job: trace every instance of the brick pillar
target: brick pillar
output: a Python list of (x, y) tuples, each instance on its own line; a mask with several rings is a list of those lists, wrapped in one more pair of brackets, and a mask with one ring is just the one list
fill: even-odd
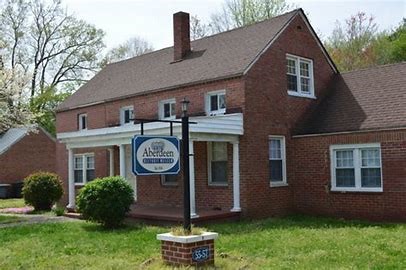
[(163, 261), (168, 264), (175, 266), (213, 266), (214, 264), (215, 253), (214, 242), (218, 235), (217, 233), (203, 233), (202, 235), (180, 236), (174, 236), (169, 233), (157, 235), (157, 239), (161, 241), (161, 252)]

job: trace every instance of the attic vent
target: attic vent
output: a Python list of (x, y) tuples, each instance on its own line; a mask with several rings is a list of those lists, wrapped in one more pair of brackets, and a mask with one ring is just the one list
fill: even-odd
[(297, 28), (298, 30), (302, 30), (302, 26), (298, 25)]

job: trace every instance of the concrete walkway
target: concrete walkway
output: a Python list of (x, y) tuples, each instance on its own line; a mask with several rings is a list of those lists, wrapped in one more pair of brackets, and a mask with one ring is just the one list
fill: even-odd
[(63, 216), (56, 216), (36, 214), (0, 214), (0, 215), (7, 216), (12, 216), (22, 218), (15, 222), (0, 224), (0, 229), (3, 228), (13, 227), (27, 225), (46, 223), (67, 222), (82, 222), (81, 220), (77, 219), (75, 219)]

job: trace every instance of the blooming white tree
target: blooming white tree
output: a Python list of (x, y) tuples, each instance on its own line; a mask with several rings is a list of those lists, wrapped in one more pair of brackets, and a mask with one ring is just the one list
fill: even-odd
[(22, 73), (15, 69), (8, 69), (3, 66), (0, 57), (0, 135), (6, 132), (8, 129), (18, 127), (29, 127), (32, 131), (34, 128), (35, 115), (30, 111), (28, 98), (24, 98), (24, 90), (27, 86), (28, 81), (28, 77), (23, 75)]

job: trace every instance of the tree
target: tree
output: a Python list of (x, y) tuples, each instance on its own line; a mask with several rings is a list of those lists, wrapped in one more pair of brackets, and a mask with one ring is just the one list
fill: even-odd
[(150, 52), (154, 50), (152, 45), (147, 41), (139, 37), (133, 37), (122, 44), (110, 50), (103, 61), (103, 65), (127, 59), (144, 54)]
[(210, 26), (202, 22), (196, 15), (192, 15), (190, 19), (190, 34), (191, 40), (194, 40), (202, 38), (211, 34)]
[(212, 14), (211, 19), (210, 26), (213, 33), (217, 33), (248, 25), (274, 17), (283, 13), (290, 9), (292, 6), (288, 4), (285, 0), (226, 0), (222, 8), (219, 12)]
[(4, 133), (10, 128), (23, 127), (28, 127), (32, 129), (35, 118), (35, 115), (31, 112), (29, 107), (26, 102), (23, 101), (24, 97), (21, 96), (22, 90), (27, 84), (28, 80), (23, 74), (16, 69), (13, 70), (5, 68), (0, 62), (0, 135)]
[(367, 67), (376, 62), (376, 54), (373, 49), (373, 45), (376, 40), (377, 34), (377, 25), (374, 20), (374, 16), (368, 16), (363, 12), (358, 12), (358, 13), (345, 20), (345, 27), (340, 22), (336, 21), (336, 26), (327, 42), (326, 46), (331, 56), (340, 70), (345, 71)]
[[(103, 31), (71, 15), (63, 8), (60, 0), (47, 1), (21, 0), (6, 0), (0, 9), (0, 34), (3, 38), (5, 43), (3, 55), (10, 56), (5, 61), (5, 65), (13, 71), (17, 68), (30, 78), (30, 84), (23, 89), (29, 97), (33, 112), (39, 112), (51, 106), (37, 101), (49, 102), (49, 99), (37, 99), (50, 89), (58, 93), (65, 93), (65, 87), (73, 85), (77, 86), (88, 80), (100, 67), (101, 52), (104, 47), (103, 39), (104, 35)], [(60, 102), (60, 95), (53, 95), (58, 97), (55, 101)]]
[(347, 71), (369, 67), (377, 65), (400, 62), (406, 60), (406, 32), (405, 19), (398, 28), (392, 31), (386, 31), (378, 32), (378, 28), (373, 16), (368, 16), (363, 12), (359, 12), (345, 20), (344, 26), (339, 22), (336, 23), (336, 27), (327, 41), (325, 45), (335, 63), (341, 71)]

